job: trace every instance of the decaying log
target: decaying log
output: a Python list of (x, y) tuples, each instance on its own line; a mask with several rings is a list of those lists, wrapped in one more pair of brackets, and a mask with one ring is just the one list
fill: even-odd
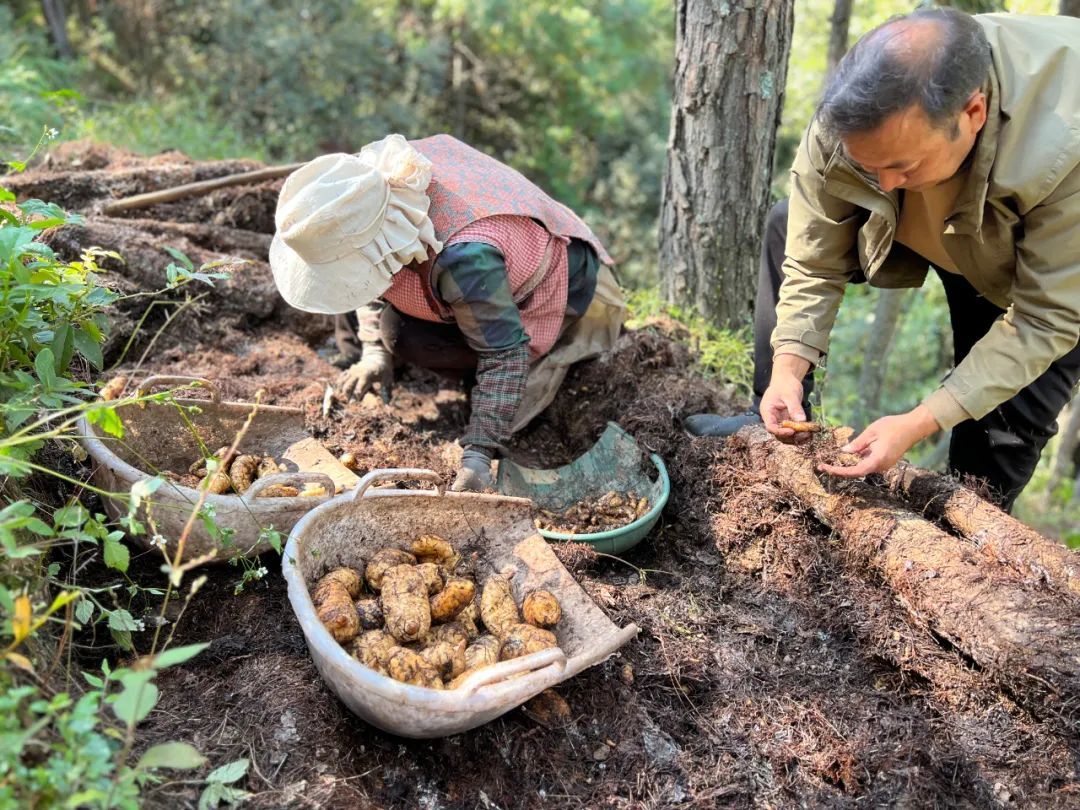
[(128, 210), (143, 208), (188, 197), (202, 195), (223, 187), (256, 183), (266, 180), (284, 177), (301, 167), (303, 163), (269, 167), (202, 181), (190, 183), (136, 195), (106, 203), (101, 210), (106, 216), (113, 216)]
[(748, 444), (751, 465), (763, 470), (838, 535), (842, 543), (834, 553), (847, 569), (864, 574), (871, 570), (885, 582), (910, 613), (938, 637), (958, 649), (1031, 708), (1054, 717), (1076, 730), (1080, 722), (1080, 600), (1023, 579), (1014, 568), (983, 555), (970, 542), (950, 535), (920, 516), (882, 499), (870, 486), (846, 484), (843, 492), (829, 491), (803, 449), (778, 442), (761, 427), (743, 429), (738, 436)]
[(207, 162), (149, 163), (143, 165), (116, 169), (44, 171), (37, 171), (0, 177), (0, 184), (15, 194), (18, 200), (36, 198), (56, 203), (66, 210), (75, 211), (90, 207), (106, 205), (109, 199), (232, 175), (261, 168), (262, 164), (255, 161), (227, 160)]
[(1063, 545), (1046, 538), (953, 479), (911, 466), (904, 465), (893, 469), (885, 476), (890, 488), (923, 514), (945, 522), (954, 530), (1002, 563), (1009, 565), (1025, 576), (1033, 575), (1045, 582), (1080, 595), (1080, 558)]
[(97, 225), (114, 228), (135, 228), (150, 234), (168, 237), (180, 237), (201, 248), (238, 257), (263, 261), (267, 258), (272, 237), (267, 234), (215, 225), (183, 222), (172, 222), (149, 219), (99, 217), (89, 216), (84, 224), (91, 230)]

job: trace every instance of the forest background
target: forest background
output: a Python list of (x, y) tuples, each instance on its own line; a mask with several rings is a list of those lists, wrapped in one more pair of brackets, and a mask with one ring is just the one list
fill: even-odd
[[(298, 162), (328, 151), (350, 151), (394, 131), (412, 138), (447, 131), (511, 164), (585, 217), (611, 249), (639, 312), (660, 309), (657, 225), (671, 108), (675, 31), (673, 3), (662, 0), (567, 2), (563, 0), (329, 0), (324, 2), (237, 0), (78, 0), (68, 3), (16, 0), (0, 7), (0, 159), (22, 160), (46, 133), (49, 143), (86, 138), (145, 153), (174, 149), (200, 160), (248, 156), (272, 163)], [(822, 373), (820, 412), (830, 421), (863, 426), (879, 412), (899, 412), (915, 405), (950, 366), (951, 338), (942, 290), (932, 274), (925, 288), (902, 296), (896, 335), (881, 350), (878, 374), (864, 367), (864, 348), (877, 330), (877, 292), (862, 285), (850, 288), (836, 328), (829, 370)], [(788, 167), (824, 82), (834, 0), (797, 0), (783, 116), (775, 154), (774, 197), (785, 195)], [(1050, 535), (1080, 545), (1080, 502), (1072, 475), (1052, 479), (1053, 442), (1033, 482), (1016, 508), (1020, 517)], [(917, 5), (903, 0), (856, 0), (852, 5), (849, 42), (880, 21)], [(976, 0), (958, 4), (970, 10), (1056, 14), (1058, 0)], [(914, 459), (928, 466), (943, 465), (946, 443), (918, 447)], [(745, 369), (749, 335), (744, 330), (735, 336)], [(694, 338), (707, 341), (716, 334), (700, 324)], [(675, 314), (693, 323), (693, 314), (675, 310)]]

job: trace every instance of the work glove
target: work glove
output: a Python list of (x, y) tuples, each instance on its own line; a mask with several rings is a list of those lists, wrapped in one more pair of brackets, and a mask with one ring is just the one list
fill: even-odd
[(362, 346), (361, 359), (342, 373), (337, 380), (338, 392), (347, 400), (354, 397), (359, 400), (369, 391), (374, 391), (375, 383), (379, 383), (381, 397), (385, 403), (389, 403), (393, 381), (393, 371), (392, 356), (381, 342), (364, 342)]
[(494, 483), (491, 472), (491, 459), (483, 452), (472, 449), (466, 449), (463, 454), (461, 467), (451, 487), (452, 491), (472, 491), (476, 492), (494, 489)]

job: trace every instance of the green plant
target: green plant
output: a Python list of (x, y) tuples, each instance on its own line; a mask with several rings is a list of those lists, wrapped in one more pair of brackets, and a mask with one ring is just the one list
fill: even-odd
[(231, 785), (240, 780), (247, 772), (249, 765), (249, 759), (240, 759), (219, 767), (206, 776), (206, 785), (200, 797), (198, 805), (199, 810), (210, 810), (224, 803), (230, 806), (237, 804), (251, 794)]
[(160, 696), (153, 679), (163, 669), (195, 657), (207, 644), (195, 644), (168, 650), (140, 662), (134, 667), (111, 670), (107, 662), (102, 663), (101, 674), (82, 673), (90, 688), (77, 697), (68, 691), (52, 692), (45, 687), (22, 685), (0, 691), (0, 808), (47, 807), (138, 808), (140, 787), (156, 779), (160, 769), (195, 769), (207, 761), (192, 745), (181, 742), (167, 742), (150, 747), (134, 764), (128, 760), (136, 726), (150, 713)]
[(698, 314), (668, 303), (663, 299), (657, 287), (649, 287), (632, 291), (628, 297), (628, 318), (626, 325), (630, 328), (641, 328), (658, 318), (667, 318), (682, 326), (686, 330), (689, 343), (696, 353), (695, 362), (705, 376), (719, 379), (734, 386), (744, 395), (749, 396), (752, 390), (753, 365), (749, 334), (745, 329), (735, 332), (714, 326)]
[[(157, 533), (150, 497), (165, 481), (160, 477), (138, 482), (126, 493), (105, 492), (53, 468), (38, 456), (47, 443), (73, 444), (76, 424), (82, 416), (113, 440), (122, 440), (125, 430), (115, 402), (92, 401), (93, 388), (75, 377), (79, 367), (102, 368), (101, 346), (108, 332), (107, 308), (124, 299), (104, 284), (97, 260), (110, 253), (90, 247), (76, 262), (65, 262), (35, 238), (45, 229), (79, 222), (54, 205), (33, 200), (14, 205), (14, 196), (0, 188), (0, 198), (9, 205), (0, 211), (0, 464), (5, 503), (0, 508), (0, 650), (0, 808), (37, 806), (138, 807), (141, 787), (159, 778), (160, 769), (199, 768), (206, 761), (190, 744), (173, 741), (154, 746), (134, 761), (136, 729), (156, 704), (160, 693), (154, 679), (162, 669), (187, 661), (207, 645), (171, 646), (174, 630), (206, 577), (184, 583), (186, 575), (206, 559), (183, 561), (183, 543), (203, 504), (204, 491), (171, 559), (162, 546), (164, 588), (145, 587), (127, 577), (131, 554), (121, 540), (125, 534)], [(82, 672), (80, 681), (69, 651), (66, 671), (55, 673), (68, 635), (101, 622), (120, 648), (134, 653), (133, 634), (148, 630), (131, 606), (138, 594), (162, 600), (145, 653), (131, 665), (113, 670), (105, 660), (99, 673)], [(31, 475), (51, 477), (81, 491), (127, 500), (128, 512), (117, 526), (73, 496), (51, 510), (34, 499)], [(212, 264), (197, 268), (180, 251), (169, 251), (175, 260), (166, 270), (163, 290), (225, 277)], [(82, 550), (89, 548), (126, 582), (87, 588), (74, 579)], [(244, 795), (224, 773), (210, 780), (210, 798), (232, 802)], [(168, 391), (123, 401), (170, 403), (182, 412), (192, 409)], [(49, 554), (62, 548), (74, 562), (65, 580)], [(49, 666), (34, 662), (35, 654), (57, 637), (61, 640)], [(170, 600), (180, 595), (186, 584), (183, 606), (171, 623), (164, 620)]]

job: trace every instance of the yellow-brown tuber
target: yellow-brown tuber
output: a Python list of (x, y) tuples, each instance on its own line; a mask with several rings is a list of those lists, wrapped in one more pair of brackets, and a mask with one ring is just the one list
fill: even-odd
[(421, 650), (420, 656), (436, 670), (441, 678), (448, 680), (462, 673), (466, 668), (466, 645), (464, 639), (455, 644), (448, 641), (439, 641)]
[(383, 575), (381, 582), (381, 595), (380, 600), (388, 632), (401, 642), (417, 641), (428, 633), (431, 623), (431, 613), (425, 584), (422, 576), (415, 566), (406, 564), (389, 568)]
[(465, 651), (467, 669), (474, 669), (498, 663), (501, 644), (500, 638), (486, 634), (476, 639), (473, 643), (469, 644)]
[(381, 608), (377, 599), (369, 598), (355, 601), (355, 607), (360, 625), (363, 630), (373, 630), (382, 628), (384, 624), (384, 617)]
[(383, 575), (389, 568), (400, 565), (412, 565), (416, 564), (416, 558), (411, 554), (403, 550), (391, 548), (384, 548), (377, 551), (368, 563), (365, 572), (365, 577), (368, 584), (373, 590), (377, 591), (381, 589)]
[(500, 660), (508, 660), (531, 654), (546, 649), (557, 646), (557, 640), (554, 634), (549, 631), (527, 624), (522, 623), (511, 626), (502, 637), (502, 644), (499, 655)]
[(417, 569), (424, 578), (428, 594), (432, 595), (436, 594), (443, 589), (444, 585), (443, 575), (438, 565), (434, 563), (427, 562), (416, 565)]
[(229, 472), (233, 488), (238, 493), (244, 493), (256, 479), (259, 463), (258, 457), (251, 455), (240, 455), (232, 463)]
[(539, 627), (550, 627), (556, 625), (561, 618), (561, 608), (555, 596), (547, 590), (539, 589), (528, 593), (522, 603), (522, 614), (526, 623)]
[(450, 621), (456, 617), (459, 612), (472, 603), (475, 595), (475, 584), (470, 580), (458, 577), (453, 577), (448, 580), (442, 590), (431, 598), (430, 603), (431, 617), (433, 621), (440, 622)]
[(504, 577), (497, 574), (488, 579), (483, 588), (480, 607), (481, 617), (486, 628), (496, 635), (502, 637), (507, 631), (510, 626), (520, 623), (521, 619), (514, 601), (509, 581)]
[(399, 648), (390, 657), (387, 663), (387, 669), (391, 678), (408, 684), (441, 690), (443, 684), (437, 670), (417, 653), (404, 648)]
[(360, 630), (360, 622), (353, 601), (354, 597), (359, 593), (360, 580), (357, 572), (348, 568), (340, 568), (332, 571), (320, 579), (312, 593), (312, 598), (316, 608), (317, 617), (338, 642), (345, 642), (354, 638)]

